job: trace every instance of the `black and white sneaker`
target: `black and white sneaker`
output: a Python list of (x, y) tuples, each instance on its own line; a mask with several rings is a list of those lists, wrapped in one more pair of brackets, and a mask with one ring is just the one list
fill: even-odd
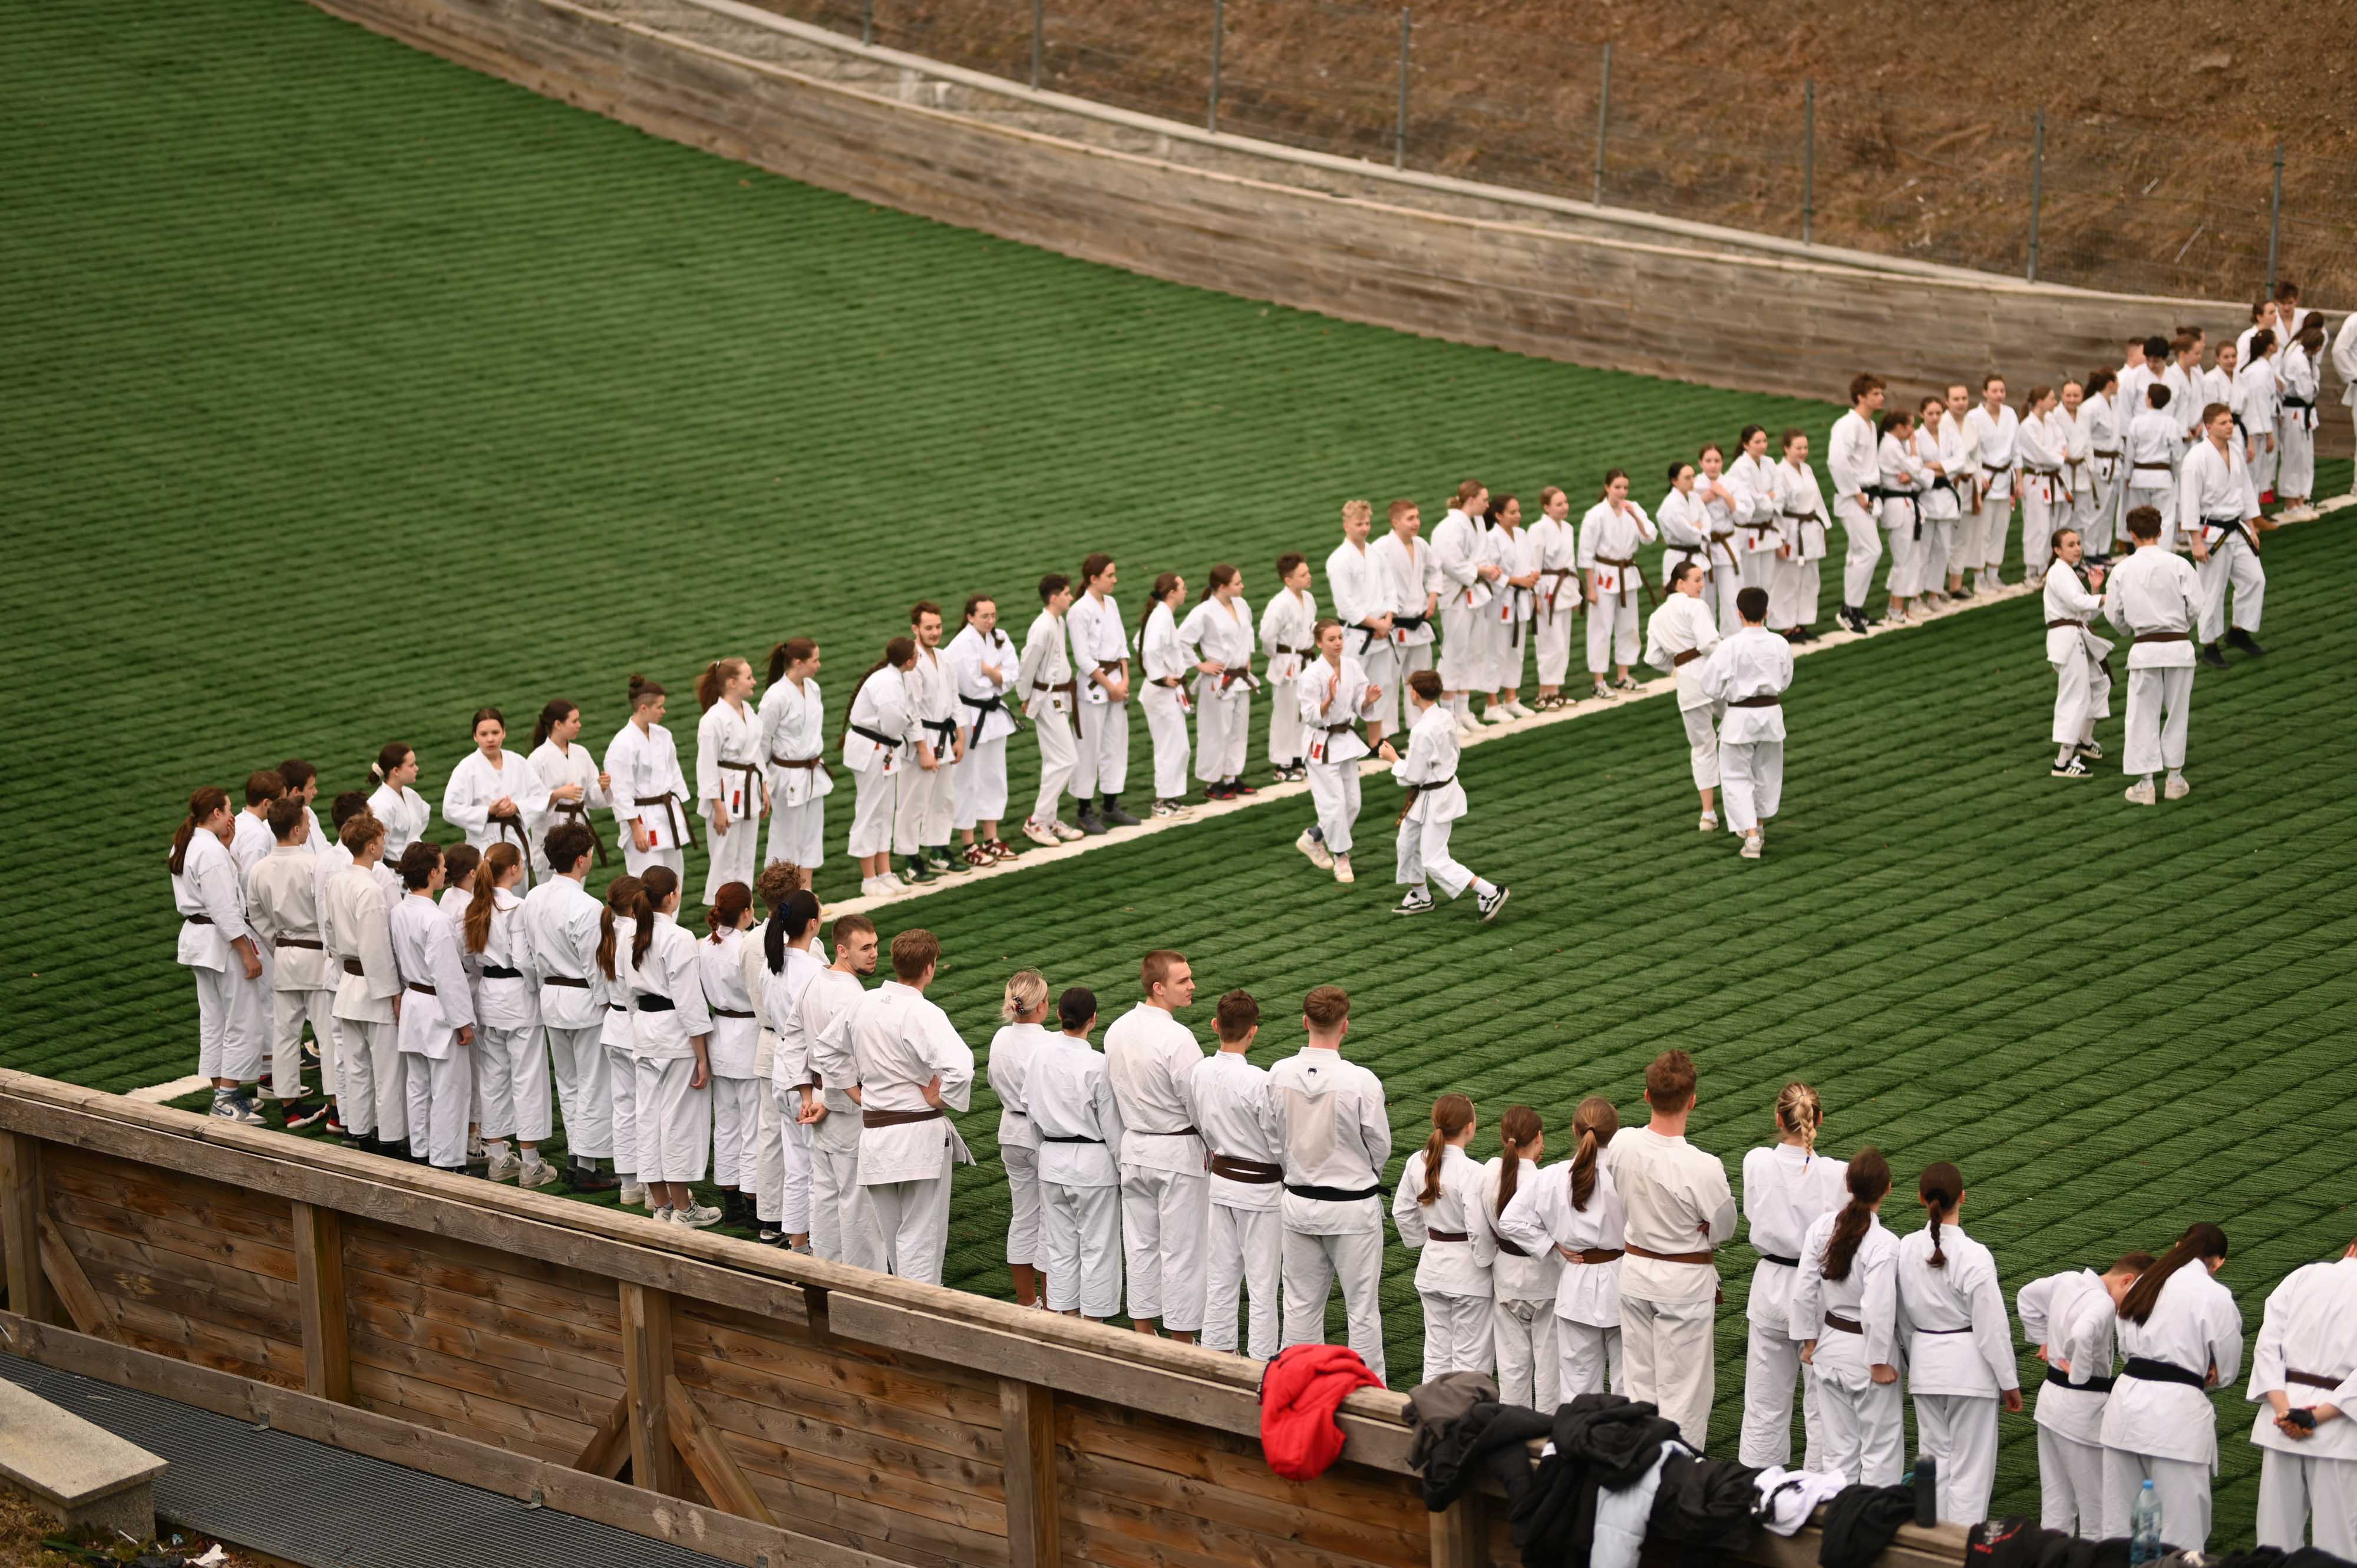
[(2059, 778), (2082, 779), (2093, 776), (2093, 770), (2088, 767), (2086, 758), (2081, 755), (2074, 754), (2066, 763), (2059, 763), (2050, 768), (2050, 777)]
[(2104, 754), (2099, 743), (2091, 740), (2079, 744), (2076, 749), (2079, 757), (2092, 762), (2101, 761)]
[(285, 1127), (290, 1131), (312, 1125), (326, 1118), (331, 1109), (328, 1101), (281, 1101)]
[(1480, 920), (1485, 923), (1494, 920), (1510, 897), (1510, 889), (1501, 885), (1496, 885), (1489, 893), (1477, 896), (1477, 907)]
[(1436, 906), (1427, 888), (1417, 887), (1410, 889), (1392, 911), (1395, 915), (1409, 916), (1430, 912)]

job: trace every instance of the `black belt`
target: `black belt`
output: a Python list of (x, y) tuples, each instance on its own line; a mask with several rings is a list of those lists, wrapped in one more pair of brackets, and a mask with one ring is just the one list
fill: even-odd
[(707, 1010), (711, 1016), (721, 1018), (748, 1019), (757, 1016), (753, 1012), (726, 1009), (711, 1005)]
[(1394, 614), (1393, 618), (1394, 630), (1411, 630), (1424, 628), (1428, 624), (1427, 618), (1420, 615), (1402, 615)]
[(481, 977), (487, 979), (513, 980), (523, 978), (522, 972), (512, 967), (486, 965), (479, 970)]
[(1318, 1186), (1286, 1183), (1286, 1187), (1288, 1193), (1308, 1199), (1334, 1202), (1351, 1202), (1381, 1197), (1383, 1189), (1379, 1184), (1361, 1189), (1346, 1189)]
[(2286, 395), (2281, 400), (2281, 406), (2288, 408), (2313, 409), (2316, 405), (2312, 400), (2302, 399)]
[(1797, 1269), (1801, 1263), (1798, 1258), (1763, 1252), (1759, 1253), (1760, 1261), (1786, 1267)]
[(2109, 1376), (2090, 1378), (2085, 1383), (2073, 1382), (2068, 1373), (2059, 1367), (2048, 1365), (2045, 1380), (2046, 1384), (2073, 1391), (2108, 1394), (2114, 1387), (2115, 1380)]
[(1199, 1130), (1191, 1124), (1174, 1131), (1162, 1132), (1142, 1129), (1132, 1129), (1127, 1132), (1129, 1136), (1200, 1136)]
[(626, 1004), (609, 1001), (608, 1004), (610, 1011), (620, 1013), (627, 1013), (629, 1009)]
[(317, 939), (285, 936), (274, 939), (274, 945), (278, 948), (293, 948), (324, 951), (324, 944)]
[(193, 914), (183, 917), (188, 923), (199, 925), (210, 926), (215, 923), (210, 917), (201, 914)]
[(853, 724), (848, 726), (850, 731), (888, 749), (896, 750), (905, 743), (905, 736), (898, 737), (889, 736), (865, 726)]
[(920, 727), (944, 736), (953, 736), (958, 726), (954, 720), (928, 721), (919, 720)]
[(585, 979), (564, 975), (544, 975), (541, 982), (545, 985), (586, 989), (589, 989), (590, 983)]
[(1305, 648), (1297, 648), (1278, 643), (1273, 645), (1274, 651), (1280, 655), (1304, 655), (1312, 650)]
[(1041, 1138), (1048, 1143), (1101, 1144), (1105, 1143), (1105, 1139), (1082, 1135), (1061, 1135), (1041, 1133)]
[(1468, 1232), (1434, 1230), (1427, 1230), (1427, 1240), (1431, 1241), (1452, 1242), (1469, 1242), (1469, 1236)]
[(662, 1012), (675, 1010), (675, 1003), (670, 997), (646, 993), (639, 993), (636, 998), (637, 1008), (640, 1011)]
[(348, 957), (341, 961), (343, 972), (348, 974), (358, 976), (365, 976), (365, 970), (361, 960)]
[(2207, 1380), (2202, 1375), (2168, 1362), (2141, 1357), (2130, 1357), (2120, 1375), (2147, 1381), (2176, 1383), (2200, 1390), (2207, 1389)]
[(996, 695), (980, 699), (961, 694), (959, 700), (964, 705), (975, 710), (978, 717), (1001, 709), (1003, 705), (1002, 696)]
[(1755, 708), (1761, 708), (1781, 706), (1781, 698), (1773, 694), (1764, 694), (1756, 696), (1732, 700), (1729, 705), (1734, 707)]
[(1491, 1233), (1494, 1244), (1501, 1253), (1521, 1258), (1528, 1258), (1534, 1255), (1520, 1245), (1498, 1235), (1493, 1230)]
[(1912, 1330), (1917, 1334), (1942, 1336), (1951, 1336), (1971, 1332), (1971, 1326), (1950, 1328), (1932, 1328), (1918, 1326)]

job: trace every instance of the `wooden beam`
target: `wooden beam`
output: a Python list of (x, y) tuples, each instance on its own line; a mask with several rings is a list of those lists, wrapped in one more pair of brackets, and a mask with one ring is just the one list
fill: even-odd
[(45, 1209), (39, 1165), (39, 1141), (19, 1133), (0, 1132), (0, 1261), (5, 1261), (5, 1276), (11, 1310), (39, 1322), (55, 1322), (58, 1308), (46, 1281), (41, 1262), (39, 1230)]
[(1004, 1482), (1010, 1568), (1058, 1568), (1062, 1561), (1059, 1482), (1056, 1459), (1054, 1392), (1048, 1387), (1013, 1378), (1000, 1379), (1000, 1396), (1004, 1445)]
[(768, 1526), (776, 1522), (716, 1429), (708, 1423), (692, 1394), (674, 1375), (665, 1379), (665, 1410), (670, 1438), (712, 1504), (728, 1512)]
[(349, 1345), (349, 1316), (342, 1264), (341, 1220), (337, 1211), (299, 1201), (292, 1203), (294, 1250), (296, 1254), (297, 1295), (305, 1362), (305, 1391), (339, 1403), (351, 1403), (351, 1380)]
[(675, 1498), (683, 1494), (684, 1479), (677, 1451), (671, 1441), (665, 1406), (673, 1367), (670, 1295), (628, 1281), (619, 1285), (626, 1396), (630, 1405), (630, 1453), (634, 1485)]
[(1485, 1562), (1483, 1524), (1478, 1493), (1469, 1487), (1445, 1510), (1430, 1517), (1430, 1568), (1483, 1568)]
[(75, 1328), (83, 1333), (104, 1337), (114, 1337), (113, 1315), (90, 1282), (58, 1226), (44, 1214), (37, 1221), (40, 1260), (49, 1286)]
[(615, 1401), (614, 1405), (581, 1453), (572, 1461), (571, 1468), (608, 1479), (616, 1479), (630, 1456), (630, 1401), (627, 1393)]

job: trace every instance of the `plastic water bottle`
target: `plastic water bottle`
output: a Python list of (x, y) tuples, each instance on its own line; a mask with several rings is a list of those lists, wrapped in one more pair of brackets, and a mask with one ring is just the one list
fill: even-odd
[(2132, 1510), (2131, 1522), (2132, 1541), (2130, 1557), (2132, 1568), (2158, 1561), (2163, 1555), (2161, 1510), (2153, 1481), (2147, 1479), (2143, 1482)]

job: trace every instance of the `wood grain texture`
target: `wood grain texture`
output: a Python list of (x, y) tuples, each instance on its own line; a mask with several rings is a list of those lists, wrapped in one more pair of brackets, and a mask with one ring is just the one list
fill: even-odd
[(335, 1211), (299, 1202), (292, 1205), (299, 1316), (306, 1366), (306, 1392), (339, 1402), (350, 1402), (349, 1316), (339, 1217)]

